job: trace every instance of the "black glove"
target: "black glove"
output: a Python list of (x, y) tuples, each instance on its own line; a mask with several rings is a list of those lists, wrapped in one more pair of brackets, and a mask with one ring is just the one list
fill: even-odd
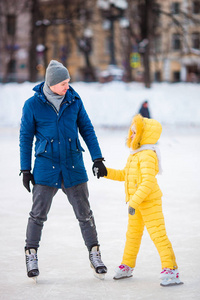
[(94, 176), (97, 176), (98, 180), (101, 177), (107, 176), (107, 170), (103, 162), (104, 160), (104, 158), (100, 158), (95, 160), (94, 159), (94, 163), (92, 168)]
[(129, 206), (128, 211), (130, 215), (134, 215), (135, 213), (135, 209), (133, 207)]
[(31, 171), (26, 170), (22, 170), (21, 172), (23, 175), (23, 184), (26, 189), (30, 192), (31, 192), (30, 187), (30, 180), (33, 185), (35, 185), (35, 183), (34, 178), (32, 173), (29, 172)]

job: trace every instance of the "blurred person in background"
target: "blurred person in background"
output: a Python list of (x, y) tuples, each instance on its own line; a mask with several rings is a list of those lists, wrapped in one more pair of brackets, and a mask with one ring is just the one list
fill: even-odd
[(148, 102), (146, 99), (142, 104), (141, 109), (140, 107), (139, 114), (141, 114), (143, 117), (147, 118), (151, 118), (150, 115), (149, 109), (148, 106)]
[[(80, 133), (88, 148), (93, 162), (93, 172), (98, 178), (107, 174), (102, 155), (94, 129), (85, 109), (82, 100), (76, 91), (69, 85), (70, 77), (68, 70), (59, 62), (52, 60), (46, 69), (45, 81), (34, 87), (35, 94), (25, 102), (21, 121), (20, 132), (20, 154), (21, 172), (23, 176), (23, 184), (30, 193), (30, 181), (33, 185), (33, 202), (27, 227), (25, 251), (27, 271), (28, 277), (36, 278), (39, 274), (38, 261), (37, 253), (44, 223), (47, 219), (47, 216), (51, 206), (53, 198), (60, 188), (67, 197), (69, 202), (72, 206), (76, 217), (79, 223), (83, 239), (88, 250), (90, 263), (96, 277), (102, 279), (107, 271), (106, 267), (102, 261), (94, 218), (88, 198), (89, 196), (87, 184), (88, 179), (83, 160), (82, 153), (84, 150), (80, 144), (79, 133)], [(36, 137), (35, 146), (35, 159), (33, 173), (31, 164), (33, 141)], [(70, 269), (74, 267), (67, 264), (63, 266)]]

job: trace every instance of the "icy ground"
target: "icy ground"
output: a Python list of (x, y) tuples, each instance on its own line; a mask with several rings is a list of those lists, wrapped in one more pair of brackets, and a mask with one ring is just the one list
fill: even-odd
[[(87, 168), (89, 177), (90, 202), (94, 213), (101, 247), (103, 261), (108, 266), (108, 273), (105, 280), (101, 281), (93, 277), (92, 270), (89, 265), (88, 254), (80, 234), (79, 227), (72, 210), (64, 194), (60, 192), (55, 196), (49, 216), (44, 228), (41, 246), (39, 250), (39, 262), (40, 274), (37, 285), (26, 277), (24, 253), (24, 240), (28, 215), (31, 205), (31, 195), (26, 191), (21, 182), (22, 178), (18, 176), (19, 172), (18, 129), (0, 128), (0, 160), (1, 164), (0, 183), (0, 300), (47, 300), (80, 300), (110, 300), (153, 299), (158, 300), (199, 299), (200, 291), (200, 261), (199, 257), (200, 239), (200, 185), (199, 178), (200, 162), (199, 158), (200, 138), (200, 127), (164, 127), (159, 144), (162, 156), (163, 175), (157, 177), (163, 192), (163, 206), (167, 231), (175, 252), (183, 285), (165, 288), (159, 285), (160, 261), (156, 249), (145, 230), (134, 274), (131, 279), (116, 281), (112, 279), (115, 267), (120, 264), (123, 252), (127, 222), (127, 207), (124, 201), (124, 188), (123, 183), (94, 178), (91, 171), (92, 164), (88, 152), (85, 153), (85, 164)], [(124, 168), (128, 154), (128, 150), (125, 146), (125, 139), (127, 132), (127, 128), (120, 130), (104, 130), (96, 128), (98, 137), (107, 166), (118, 168)]]

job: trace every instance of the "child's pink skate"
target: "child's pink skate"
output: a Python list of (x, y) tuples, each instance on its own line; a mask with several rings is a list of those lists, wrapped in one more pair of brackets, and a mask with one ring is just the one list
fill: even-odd
[(183, 284), (183, 282), (181, 282), (179, 277), (179, 273), (178, 269), (174, 269), (164, 268), (160, 274), (161, 283), (159, 284), (162, 286), (169, 286)]
[(115, 271), (116, 273), (114, 277), (112, 278), (116, 280), (132, 277), (132, 273), (134, 269), (124, 264), (123, 264), (119, 266), (118, 266)]

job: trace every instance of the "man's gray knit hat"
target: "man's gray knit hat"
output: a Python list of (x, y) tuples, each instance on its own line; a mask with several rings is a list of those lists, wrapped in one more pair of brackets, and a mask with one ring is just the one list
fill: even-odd
[(70, 76), (68, 71), (66, 67), (63, 66), (63, 64), (55, 60), (51, 60), (46, 70), (45, 81), (48, 86), (53, 86), (67, 79), (70, 79)]

